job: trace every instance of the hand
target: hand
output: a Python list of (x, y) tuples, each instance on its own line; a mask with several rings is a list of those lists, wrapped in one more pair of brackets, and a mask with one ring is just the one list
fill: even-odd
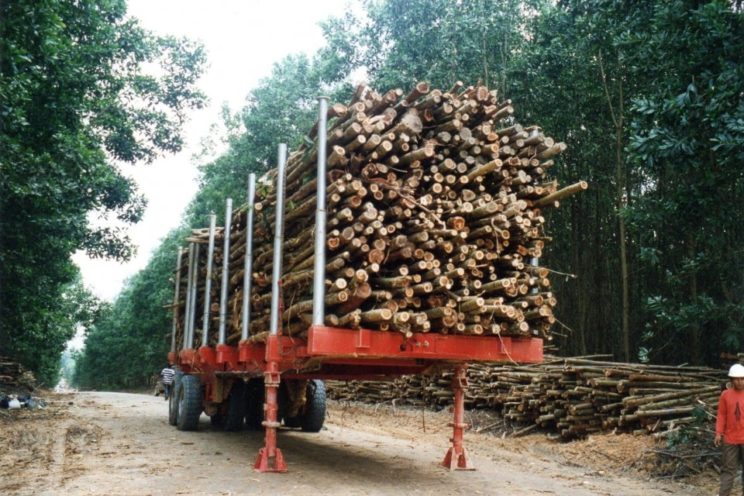
[(717, 447), (721, 445), (723, 440), (723, 434), (717, 434), (714, 439), (714, 445)]

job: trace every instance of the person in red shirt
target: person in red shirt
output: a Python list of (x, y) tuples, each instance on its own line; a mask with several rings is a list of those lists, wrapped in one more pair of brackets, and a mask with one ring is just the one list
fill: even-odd
[(721, 470), (719, 496), (729, 496), (731, 491), (737, 470), (744, 459), (744, 366), (735, 363), (730, 369), (728, 374), (731, 379), (732, 386), (723, 391), (720, 397), (716, 422), (715, 446), (722, 446), (722, 472)]

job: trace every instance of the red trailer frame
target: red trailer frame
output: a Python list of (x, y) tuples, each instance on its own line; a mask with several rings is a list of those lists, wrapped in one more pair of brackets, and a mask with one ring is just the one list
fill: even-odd
[(206, 384), (205, 399), (222, 400), (215, 388), (218, 375), (263, 376), (266, 391), (264, 409), (265, 442), (254, 465), (255, 469), (262, 472), (286, 472), (286, 464), (276, 442), (276, 431), (278, 427), (278, 389), (282, 375), (289, 379), (379, 380), (409, 374), (422, 373), (433, 367), (449, 366), (455, 369), (452, 385), (454, 396), (453, 434), (450, 447), (442, 463), (446, 468), (465, 470), (472, 469), (463, 444), (463, 434), (467, 426), (464, 422), (464, 394), (468, 385), (465, 373), (468, 362), (502, 362), (535, 363), (543, 360), (543, 339), (493, 336), (446, 335), (435, 333), (415, 333), (409, 337), (397, 332), (374, 331), (366, 329), (354, 330), (312, 325), (308, 330), (306, 339), (277, 335), (268, 335), (266, 343), (242, 341), (237, 347), (225, 345), (187, 349), (169, 353), (169, 361), (179, 365), (184, 372), (200, 376), (202, 383)]

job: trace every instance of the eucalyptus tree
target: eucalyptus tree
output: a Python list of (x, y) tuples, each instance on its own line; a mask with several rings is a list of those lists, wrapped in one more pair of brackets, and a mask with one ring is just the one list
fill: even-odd
[(744, 287), (744, 265), (740, 263), (744, 249), (744, 166), (744, 37), (744, 13), (739, 2), (717, 1), (699, 2), (677, 0), (655, 4), (645, 30), (628, 34), (621, 40), (636, 54), (634, 62), (644, 64), (651, 81), (634, 96), (632, 130), (629, 149), (644, 180), (638, 186), (637, 201), (629, 210), (629, 222), (638, 233), (647, 310), (644, 347), (650, 358), (661, 361), (670, 357), (695, 363), (715, 363), (721, 351), (739, 351), (744, 335), (744, 305), (740, 299)]
[(327, 60), (340, 70), (336, 74), (349, 73), (362, 67), (367, 72), (374, 86), (384, 89), (392, 87), (411, 87), (416, 81), (425, 80), (437, 87), (449, 87), (458, 79), (471, 84), (479, 81), (505, 94), (508, 90), (514, 60), (521, 52), (537, 6), (544, 3), (538, 0), (527, 2), (520, 0), (464, 0), (456, 2), (445, 0), (389, 0), (367, 2), (364, 16), (356, 17), (350, 14), (326, 22)]
[(154, 252), (145, 268), (129, 279), (113, 304), (105, 306), (88, 327), (84, 348), (76, 359), (75, 384), (84, 388), (109, 388), (118, 389), (146, 385), (149, 378), (163, 367), (170, 344), (168, 334), (171, 324), (171, 314), (169, 307), (173, 300), (173, 277), (177, 255), (182, 240), (188, 230), (184, 225), (168, 233)]
[(125, 164), (150, 161), (161, 153), (178, 151), (182, 145), (180, 127), (190, 109), (201, 106), (204, 98), (194, 87), (205, 61), (202, 48), (186, 40), (155, 36), (142, 29), (136, 20), (127, 17), (124, 0), (84, 0), (73, 2), (58, 0), (11, 0), (0, 3), (0, 207), (0, 347), (37, 371), (56, 360), (66, 339), (75, 331), (55, 318), (61, 307), (61, 293), (77, 274), (69, 256), (77, 250), (85, 250), (92, 256), (126, 260), (133, 250), (123, 229), (100, 227), (89, 220), (98, 217), (113, 218), (126, 225), (140, 220), (146, 202), (121, 169)]
[(644, 81), (643, 68), (631, 63), (632, 55), (618, 40), (626, 31), (639, 29), (649, 4), (638, 5), (634, 10), (615, 0), (597, 0), (585, 2), (570, 1), (544, 6), (537, 17), (530, 42), (526, 47), (516, 76), (514, 98), (526, 102), (526, 113), (554, 135), (563, 137), (570, 146), (555, 170), (560, 183), (584, 179), (590, 182), (590, 191), (571, 200), (568, 206), (552, 213), (551, 228), (557, 238), (550, 252), (551, 264), (578, 275), (574, 281), (557, 278), (563, 316), (569, 329), (565, 339), (560, 340), (562, 350), (569, 353), (608, 352), (628, 360), (635, 359), (639, 334), (633, 330), (640, 324), (637, 284), (632, 268), (635, 264), (633, 244), (623, 213), (633, 200), (631, 193), (635, 175), (629, 166), (625, 150), (628, 141), (631, 98)]

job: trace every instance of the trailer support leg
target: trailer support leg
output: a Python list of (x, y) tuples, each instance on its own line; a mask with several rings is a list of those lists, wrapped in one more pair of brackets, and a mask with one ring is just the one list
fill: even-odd
[(467, 453), (463, 445), (463, 437), (464, 431), (468, 426), (464, 421), (464, 401), (465, 391), (468, 386), (466, 375), (466, 365), (460, 365), (455, 368), (455, 373), (452, 380), (452, 386), (454, 394), (454, 406), (453, 404), (454, 415), (453, 422), (450, 424), (453, 428), (453, 436), (450, 440), (452, 444), (444, 458), (443, 465), (450, 470), (474, 470), (468, 459)]
[(278, 390), (280, 383), (280, 377), (278, 361), (273, 357), (273, 353), (278, 353), (279, 339), (274, 335), (267, 338), (267, 355), (270, 357), (264, 374), (265, 388), (264, 420), (262, 424), (265, 429), (265, 446), (259, 450), (258, 456), (254, 465), (254, 469), (259, 472), (286, 472), (287, 468), (281, 451), (277, 446), (277, 429), (280, 425), (278, 421)]

